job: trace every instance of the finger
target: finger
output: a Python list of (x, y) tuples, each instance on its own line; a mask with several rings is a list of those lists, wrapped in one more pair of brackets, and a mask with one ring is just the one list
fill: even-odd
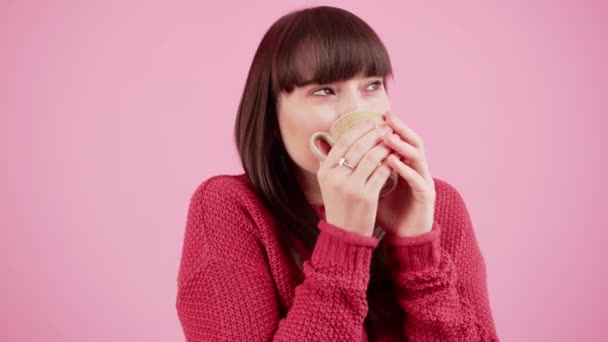
[(332, 166), (336, 164), (340, 158), (344, 157), (349, 148), (363, 135), (368, 132), (372, 130), (376, 127), (375, 123), (369, 121), (364, 121), (364, 122), (356, 126), (347, 132), (339, 138), (329, 152), (325, 160), (325, 162)]
[(415, 192), (426, 192), (426, 181), (421, 175), (408, 165), (400, 161), (398, 157), (394, 155), (390, 155), (387, 159), (387, 162), (390, 167), (398, 173), (401, 177), (405, 179)]
[(366, 133), (351, 146), (348, 150), (344, 156), (348, 162), (354, 165), (358, 165), (362, 160), (374, 147), (383, 142), (383, 136), (388, 134), (392, 134), (392, 128), (385, 126), (379, 127)]
[(391, 150), (383, 144), (379, 144), (368, 151), (360, 161), (352, 175), (356, 180), (357, 178), (359, 184), (364, 185), (365, 183), (378, 166), (378, 164), (386, 158), (391, 152)]
[(372, 191), (374, 195), (379, 195), (382, 188), (387, 181), (392, 171), (391, 167), (386, 162), (382, 162), (372, 173), (364, 187), (365, 191)]
[(430, 174), (424, 153), (424, 152), (408, 143), (400, 139), (400, 137), (396, 134), (391, 134), (384, 137), (385, 144), (397, 152), (407, 160), (407, 164), (409, 165), (424, 178), (427, 180), (430, 180)]
[(402, 122), (400, 118), (396, 115), (390, 111), (385, 112), (385, 120), (388, 125), (393, 128), (396, 134), (400, 135), (400, 138), (409, 143), (415, 147), (423, 149), (423, 142), (420, 136), (409, 127)]

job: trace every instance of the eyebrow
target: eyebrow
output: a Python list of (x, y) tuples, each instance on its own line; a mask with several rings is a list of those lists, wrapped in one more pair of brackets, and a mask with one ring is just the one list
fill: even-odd
[[(301, 87), (305, 87), (310, 85), (315, 84), (319, 85), (326, 84), (336, 83), (336, 81), (333, 82), (323, 83), (318, 82), (318, 80), (308, 80), (303, 82), (298, 86)], [(382, 77), (380, 76), (371, 76), (367, 77), (362, 77), (365, 79), (371, 79), (378, 78), (382, 79)]]
[(300, 87), (304, 87), (314, 84), (322, 84), (317, 81), (319, 80), (308, 80), (303, 82), (298, 86)]

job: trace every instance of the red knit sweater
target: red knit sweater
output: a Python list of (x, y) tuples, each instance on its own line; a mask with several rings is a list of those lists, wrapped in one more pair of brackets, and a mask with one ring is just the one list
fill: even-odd
[[(281, 246), (273, 217), (252, 190), (245, 174), (217, 176), (204, 181), (197, 189), (190, 200), (177, 285), (176, 309), (187, 341), (368, 341), (363, 323), (368, 311), (366, 292), (370, 277), (371, 254), (380, 240), (347, 231), (326, 222), (323, 206), (314, 206), (321, 219), (318, 226), (320, 232), (313, 251), (304, 252), (303, 272), (299, 270)], [(431, 231), (420, 236), (407, 238), (386, 234), (387, 256), (396, 290), (392, 296), (406, 314), (397, 336), (387, 333), (375, 341), (498, 341), (487, 293), (485, 264), (464, 202), (457, 190), (447, 182), (435, 179), (436, 189), (435, 221)]]

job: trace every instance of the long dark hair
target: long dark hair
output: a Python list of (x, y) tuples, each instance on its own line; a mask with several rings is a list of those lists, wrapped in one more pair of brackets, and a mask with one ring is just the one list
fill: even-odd
[[(294, 88), (311, 79), (320, 85), (349, 79), (361, 72), (367, 76), (392, 77), (392, 68), (387, 50), (374, 30), (360, 18), (345, 10), (326, 6), (321, 6), (291, 12), (277, 20), (265, 34), (256, 52), (249, 72), (236, 119), (235, 130), (236, 145), (246, 174), (254, 190), (277, 220), (278, 230), (285, 248), (300, 268), (302, 264), (294, 250), (291, 238), (297, 239), (307, 248), (312, 251), (319, 235), (318, 224), (320, 218), (305, 196), (297, 180), (297, 167), (287, 153), (279, 131), (276, 103), (281, 91), (290, 93)], [(382, 240), (372, 255), (370, 283), (367, 291), (368, 313), (365, 322), (370, 337), (383, 330), (391, 320), (401, 321), (403, 317), (390, 317), (389, 311), (395, 312), (398, 306), (389, 307), (394, 301), (380, 302), (380, 297), (393, 291), (387, 269)]]

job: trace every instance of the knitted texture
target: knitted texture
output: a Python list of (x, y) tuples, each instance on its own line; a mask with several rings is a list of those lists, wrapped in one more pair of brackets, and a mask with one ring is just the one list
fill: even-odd
[[(369, 341), (363, 324), (368, 311), (366, 292), (369, 283), (372, 252), (379, 242), (378, 238), (365, 236), (344, 230), (325, 221), (324, 206), (313, 205), (320, 217), (318, 241), (311, 252), (298, 245), (304, 261), (302, 272), (296, 267), (287, 251), (282, 248), (275, 220), (253, 191), (246, 175), (217, 175), (203, 182), (191, 197), (187, 217), (180, 265), (177, 281), (176, 309), (186, 341)], [(434, 179), (437, 197), (432, 231), (415, 237), (402, 237), (386, 233), (382, 238), (387, 247), (388, 268), (394, 284), (394, 292), (388, 295), (405, 313), (405, 319), (397, 325), (398, 335), (387, 333), (374, 341), (498, 341), (487, 293), (486, 268), (465, 203), (456, 189), (445, 181)]]

